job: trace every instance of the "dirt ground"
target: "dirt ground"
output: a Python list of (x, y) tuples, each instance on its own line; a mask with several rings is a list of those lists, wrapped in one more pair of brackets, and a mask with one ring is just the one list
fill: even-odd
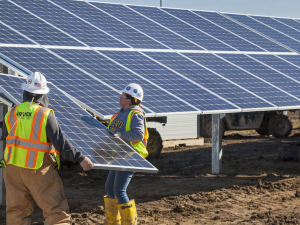
[[(271, 136), (263, 137), (257, 134), (254, 130), (238, 132), (226, 132), (223, 141), (223, 172), (219, 175), (211, 175), (211, 140), (207, 139), (204, 146), (170, 148), (164, 149), (159, 159), (150, 160), (159, 170), (158, 174), (136, 173), (131, 182), (128, 189), (129, 198), (135, 199), (137, 205), (138, 219), (138, 224), (153, 224), (176, 225), (199, 224), (300, 224), (300, 162), (291, 160), (285, 161), (278, 158), (278, 147), (283, 145), (300, 143), (299, 116), (298, 112), (288, 114), (293, 124), (293, 130), (289, 138), (277, 139)], [(60, 172), (72, 216), (73, 225), (90, 225), (102, 224), (105, 218), (103, 197), (105, 194), (104, 185), (108, 171), (94, 170), (83, 172), (79, 165), (69, 167), (65, 165)], [(34, 225), (43, 225), (42, 211), (37, 207), (32, 219)], [(0, 209), (0, 223), (5, 225), (5, 207), (3, 205)]]

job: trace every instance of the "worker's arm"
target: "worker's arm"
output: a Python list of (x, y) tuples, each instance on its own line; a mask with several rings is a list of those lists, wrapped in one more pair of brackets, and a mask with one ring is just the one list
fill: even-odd
[(5, 140), (8, 135), (7, 129), (4, 120), (2, 126), (2, 131), (1, 140)]
[(134, 142), (140, 142), (143, 140), (144, 134), (144, 129), (145, 131), (144, 124), (144, 116), (139, 113), (135, 113), (132, 118), (131, 121), (131, 131), (121, 131), (121, 138), (127, 141)]
[(50, 112), (47, 120), (46, 131), (46, 132), (48, 140), (52, 143), (55, 148), (63, 158), (74, 163), (78, 161), (80, 163), (84, 160), (85, 156), (83, 155), (81, 151), (77, 150), (69, 141), (64, 135), (58, 122), (54, 115)]

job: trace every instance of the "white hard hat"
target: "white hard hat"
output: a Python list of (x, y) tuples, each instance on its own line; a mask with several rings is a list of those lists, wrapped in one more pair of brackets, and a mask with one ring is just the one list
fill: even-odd
[(122, 91), (122, 92), (127, 94), (141, 101), (143, 100), (143, 90), (140, 85), (139, 85), (135, 83), (130, 83), (132, 84), (128, 84)]
[(46, 94), (49, 92), (49, 88), (47, 86), (47, 82), (45, 77), (39, 72), (37, 72), (30, 74), (27, 78), (27, 80), (21, 85), (22, 89), (28, 92), (38, 94)]

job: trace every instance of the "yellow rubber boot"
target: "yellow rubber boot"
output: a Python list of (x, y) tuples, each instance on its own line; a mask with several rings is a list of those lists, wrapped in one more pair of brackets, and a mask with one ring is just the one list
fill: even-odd
[(135, 202), (136, 201), (132, 200), (131, 201), (127, 203), (119, 204), (117, 206), (121, 215), (121, 225), (137, 225), (137, 216)]
[(118, 202), (119, 201), (115, 198), (109, 198), (106, 196), (104, 196), (105, 209), (106, 215), (106, 220), (104, 224), (105, 225), (121, 225), (120, 218), (121, 220), (120, 213), (117, 206)]

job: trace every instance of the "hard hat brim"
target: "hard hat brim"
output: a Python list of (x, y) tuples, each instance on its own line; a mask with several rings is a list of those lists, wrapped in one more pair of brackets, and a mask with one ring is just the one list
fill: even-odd
[[(131, 96), (133, 96), (126, 91), (128, 90), (123, 89), (125, 90), (119, 91), (118, 91), (120, 94), (125, 93)], [(133, 97), (135, 98), (142, 102), (142, 99), (138, 97)]]
[(25, 84), (27, 83), (22, 83), (21, 88), (22, 86), (22, 89), (28, 92), (36, 94), (45, 94), (49, 93), (50, 89), (47, 87), (46, 87), (42, 90), (38, 90), (30, 88)]

